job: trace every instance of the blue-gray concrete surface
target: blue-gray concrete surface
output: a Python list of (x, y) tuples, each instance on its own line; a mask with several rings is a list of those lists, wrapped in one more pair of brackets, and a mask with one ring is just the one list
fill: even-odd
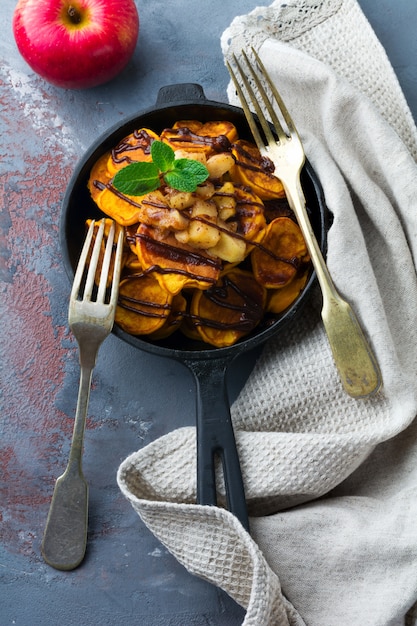
[[(208, 98), (225, 102), (228, 79), (220, 49), (220, 35), (236, 15), (247, 13), (258, 5), (256, 0), (212, 0), (208, 2), (181, 0), (138, 2), (141, 25), (138, 47), (128, 68), (111, 83), (91, 90), (71, 91), (57, 89), (33, 74), (17, 52), (10, 27), (15, 0), (0, 1), (1, 40), (0, 45), (0, 171), (1, 177), (0, 268), (2, 320), (0, 368), (3, 394), (0, 427), (0, 624), (23, 626), (73, 625), (106, 626), (231, 626), (243, 623), (244, 611), (221, 591), (187, 573), (150, 533), (119, 492), (115, 479), (118, 464), (130, 453), (176, 427), (194, 423), (195, 391), (191, 374), (181, 365), (139, 352), (110, 336), (100, 353), (94, 377), (83, 465), (90, 487), (90, 525), (86, 560), (78, 569), (63, 574), (45, 565), (39, 550), (55, 478), (66, 465), (79, 376), (77, 349), (67, 327), (68, 280), (62, 265), (57, 233), (62, 196), (77, 159), (105, 128), (153, 104), (160, 86), (193, 81), (202, 85)], [(388, 53), (414, 115), (417, 120), (417, 3), (413, 0), (359, 0), (364, 11)], [(253, 357), (246, 357), (229, 383), (232, 400), (250, 369)]]

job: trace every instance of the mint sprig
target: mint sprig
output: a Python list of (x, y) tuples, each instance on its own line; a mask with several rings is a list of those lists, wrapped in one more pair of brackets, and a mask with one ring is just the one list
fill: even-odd
[(113, 186), (122, 193), (132, 196), (139, 196), (147, 194), (159, 188), (163, 182), (178, 191), (191, 192), (195, 191), (198, 185), (205, 181), (209, 174), (205, 165), (198, 161), (186, 158), (176, 159), (174, 151), (169, 145), (159, 141), (154, 141), (151, 146), (152, 162), (134, 162), (117, 172), (113, 180)]

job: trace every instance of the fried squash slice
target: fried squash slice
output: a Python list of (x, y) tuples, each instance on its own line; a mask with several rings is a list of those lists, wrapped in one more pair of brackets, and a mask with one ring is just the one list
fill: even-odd
[(305, 242), (298, 224), (288, 217), (275, 218), (268, 226), (261, 245), (255, 247), (251, 254), (252, 267), (255, 279), (262, 285), (271, 289), (281, 288), (288, 284), (295, 276), (300, 265), (308, 260), (308, 252)]
[(183, 322), (187, 307), (187, 302), (184, 296), (180, 293), (172, 297), (170, 312), (164, 323), (160, 328), (149, 335), (149, 339), (157, 341), (167, 338), (180, 328)]
[(154, 140), (159, 140), (159, 135), (147, 128), (141, 128), (133, 132), (122, 140), (110, 153), (107, 164), (108, 171), (112, 177), (121, 169), (133, 162), (147, 162), (151, 161), (151, 146)]
[(281, 313), (291, 305), (299, 295), (304, 288), (307, 282), (309, 274), (309, 270), (306, 270), (299, 275), (298, 274), (287, 284), (283, 287), (278, 289), (270, 290), (268, 294), (268, 299), (266, 309), (267, 312), (275, 314)]
[(129, 226), (138, 223), (141, 216), (142, 208), (141, 201), (142, 197), (125, 195), (118, 192), (110, 185), (104, 186), (98, 194), (95, 199), (97, 205), (103, 213), (113, 219), (122, 226)]
[(104, 186), (106, 186), (111, 180), (112, 176), (108, 170), (108, 161), (111, 153), (108, 151), (99, 158), (94, 165), (90, 173), (88, 184), (89, 191), (94, 202), (98, 203), (98, 199)]
[(160, 136), (160, 140), (171, 146), (174, 151), (178, 150), (196, 153), (202, 152), (208, 157), (219, 152), (224, 152), (230, 149), (230, 144), (237, 140), (238, 136), (236, 128), (230, 121), (211, 121), (203, 123), (196, 120), (182, 120), (176, 122), (172, 128), (164, 129)]
[(97, 202), (97, 198), (104, 187), (109, 184), (116, 173), (121, 169), (132, 162), (147, 161), (151, 161), (151, 145), (154, 140), (158, 140), (159, 136), (151, 130), (143, 128), (135, 131), (122, 140), (115, 148), (104, 153), (97, 161), (94, 165), (90, 173), (88, 184), (89, 191), (94, 201)]
[(160, 285), (170, 293), (175, 295), (185, 288), (206, 289), (215, 283), (219, 276), (222, 266), (220, 262), (202, 250), (198, 250), (187, 244), (180, 244), (173, 235), (164, 235), (156, 229), (151, 228), (144, 224), (140, 224), (136, 236), (136, 248), (137, 254), (144, 271), (155, 270), (155, 274)]
[(202, 340), (216, 347), (224, 347), (232, 345), (241, 338), (250, 333), (260, 322), (264, 314), (264, 309), (266, 302), (266, 290), (255, 279), (252, 273), (238, 268), (233, 268), (222, 274), (215, 286), (203, 291), (195, 291), (192, 299), (190, 311), (192, 323), (197, 329)]
[(120, 283), (118, 303), (116, 309), (115, 322), (126, 332), (133, 335), (146, 335), (154, 333), (164, 325), (171, 312), (172, 294), (163, 289), (152, 273), (137, 275), (123, 279)]
[(282, 183), (274, 174), (274, 167), (271, 161), (261, 155), (256, 145), (245, 140), (238, 139), (232, 146), (232, 153), (235, 160), (235, 164), (231, 171), (232, 179), (250, 187), (262, 200), (267, 200), (285, 197), (285, 193)]
[(249, 242), (261, 240), (265, 234), (266, 222), (264, 212), (264, 206), (262, 200), (250, 189), (246, 187), (235, 185), (236, 210), (237, 232)]
[(131, 226), (138, 223), (143, 223), (163, 229), (175, 231), (182, 230), (188, 226), (188, 219), (176, 209), (171, 208), (167, 199), (159, 190), (140, 196), (132, 196), (120, 193), (110, 184), (102, 190), (96, 199), (97, 206), (107, 215), (115, 220), (120, 224), (124, 226)]

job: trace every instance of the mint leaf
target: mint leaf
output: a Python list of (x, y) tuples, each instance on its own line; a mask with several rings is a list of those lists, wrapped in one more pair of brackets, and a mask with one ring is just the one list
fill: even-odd
[(163, 179), (167, 185), (179, 191), (194, 192), (199, 184), (205, 181), (209, 175), (207, 168), (201, 162), (187, 158), (175, 159), (175, 153), (169, 145), (157, 140), (151, 144), (151, 152), (152, 162), (134, 162), (121, 169), (115, 176), (113, 180), (113, 186), (122, 193), (132, 196), (142, 196), (159, 188)]
[(115, 176), (113, 180), (113, 186), (119, 191), (127, 195), (136, 196), (140, 196), (155, 190), (160, 186), (159, 171), (157, 166), (151, 162), (134, 162), (120, 170)]
[(184, 175), (193, 176), (197, 182), (199, 184), (205, 181), (208, 177), (209, 173), (205, 165), (199, 161), (191, 159), (185, 158), (175, 160), (174, 165), (174, 169), (180, 171)]
[(175, 160), (173, 169), (165, 173), (164, 178), (165, 182), (172, 187), (180, 191), (189, 192), (193, 192), (199, 184), (205, 181), (208, 177), (208, 170), (201, 162), (184, 158), (182, 159)]
[(169, 170), (173, 167), (175, 160), (175, 154), (173, 149), (169, 145), (164, 143), (160, 141), (154, 141), (151, 146), (151, 154), (153, 162), (161, 172), (165, 172)]

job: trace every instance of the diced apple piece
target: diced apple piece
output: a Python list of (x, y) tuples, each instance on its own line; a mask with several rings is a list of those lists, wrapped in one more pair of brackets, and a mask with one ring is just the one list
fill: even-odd
[(220, 153), (212, 156), (208, 158), (206, 165), (209, 173), (209, 178), (214, 180), (219, 179), (234, 166), (234, 159), (230, 153)]
[(192, 193), (188, 192), (178, 191), (174, 189), (170, 189), (168, 194), (168, 198), (169, 206), (173, 209), (181, 211), (191, 207), (194, 202), (194, 198)]
[(247, 245), (245, 241), (230, 234), (221, 231), (218, 243), (210, 249), (210, 253), (215, 256), (217, 256), (223, 260), (232, 263), (239, 263), (244, 260), (247, 253)]
[(227, 181), (220, 187), (216, 189), (213, 196), (213, 200), (217, 207), (219, 218), (224, 221), (226, 221), (231, 218), (236, 214), (236, 207), (235, 188), (232, 182)]

